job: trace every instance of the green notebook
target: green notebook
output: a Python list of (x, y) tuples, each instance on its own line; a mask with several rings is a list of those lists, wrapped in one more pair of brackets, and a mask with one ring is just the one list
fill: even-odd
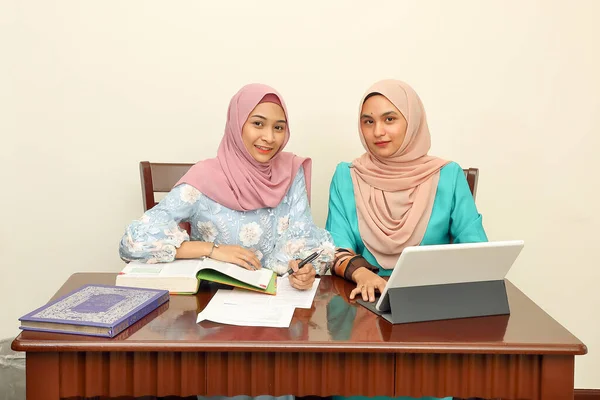
[(198, 272), (197, 277), (200, 280), (210, 281), (250, 290), (268, 294), (275, 295), (277, 288), (277, 281), (275, 273), (271, 273), (271, 279), (265, 288), (256, 286), (249, 284), (213, 269), (203, 269)]

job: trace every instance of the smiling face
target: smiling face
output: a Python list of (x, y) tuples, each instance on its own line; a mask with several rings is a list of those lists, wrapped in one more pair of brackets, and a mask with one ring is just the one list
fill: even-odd
[(249, 154), (257, 161), (263, 163), (268, 162), (278, 151), (284, 142), (287, 134), (287, 123), (285, 113), (280, 105), (270, 102), (264, 102), (257, 105), (250, 113), (242, 128), (242, 140)]
[(395, 154), (403, 144), (407, 128), (407, 121), (400, 111), (384, 95), (376, 94), (367, 98), (363, 105), (361, 110), (360, 127), (365, 141), (371, 153), (378, 157), (386, 158)]

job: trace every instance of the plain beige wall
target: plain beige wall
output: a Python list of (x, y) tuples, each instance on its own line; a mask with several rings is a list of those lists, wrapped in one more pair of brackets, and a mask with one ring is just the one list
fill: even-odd
[(357, 101), (373, 81), (393, 76), (411, 83), (422, 97), (428, 113), (435, 154), (482, 170), (477, 201), (490, 239), (525, 239), (526, 247), (509, 278), (544, 309), (588, 345), (590, 353), (576, 360), (576, 388), (600, 388), (600, 324), (595, 315), (600, 306), (597, 244), (599, 180), (591, 160), (600, 147), (600, 108), (599, 1), (341, 1), (114, 1), (0, 0), (0, 183), (0, 252), (2, 260), (0, 338), (17, 334), (18, 317), (44, 303), (71, 274), (77, 271), (118, 271), (121, 266), (116, 247), (125, 226), (142, 212), (138, 168), (139, 160), (191, 162), (214, 155), (222, 134), (228, 101), (241, 85), (251, 82), (269, 83), (282, 92), (289, 106), (292, 135), (288, 150), (314, 158), (313, 211), (317, 223), (325, 225), (329, 180), (337, 162), (357, 157), (362, 151), (357, 134)]

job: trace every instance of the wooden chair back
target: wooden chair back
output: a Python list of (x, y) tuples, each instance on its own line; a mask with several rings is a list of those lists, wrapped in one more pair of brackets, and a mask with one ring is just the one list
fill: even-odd
[(475, 201), (476, 195), (479, 171), (478, 168), (469, 168), (467, 169), (463, 169), (466, 178), (471, 192), (473, 196), (473, 197)]
[(142, 191), (144, 212), (155, 206), (158, 202), (155, 199), (155, 193), (168, 193), (178, 181), (194, 164), (190, 163), (151, 163), (143, 160), (140, 164), (140, 172)]

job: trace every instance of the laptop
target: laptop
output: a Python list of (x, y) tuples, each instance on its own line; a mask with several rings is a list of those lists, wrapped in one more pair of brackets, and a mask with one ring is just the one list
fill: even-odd
[(392, 288), (405, 288), (419, 286), (443, 285), (459, 283), (494, 281), (503, 280), (514, 263), (524, 246), (524, 241), (497, 241), (491, 242), (421, 246), (408, 247), (403, 250), (384, 289), (376, 303), (374, 308), (381, 313), (390, 312), (390, 304), (388, 290)]

